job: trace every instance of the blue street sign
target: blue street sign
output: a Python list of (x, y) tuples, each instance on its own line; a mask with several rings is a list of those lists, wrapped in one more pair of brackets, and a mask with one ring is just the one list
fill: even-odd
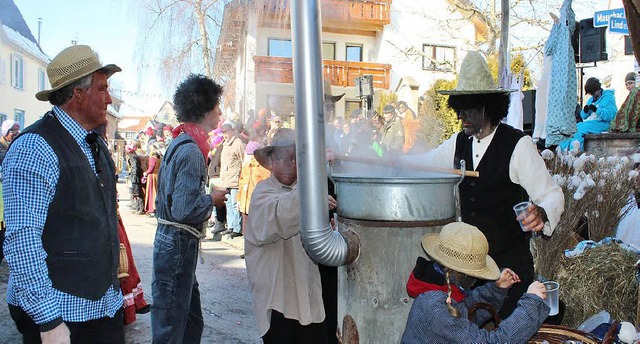
[(610, 17), (609, 28), (609, 32), (611, 33), (615, 33), (620, 34), (629, 35), (628, 25), (627, 24), (627, 20), (624, 18), (620, 18)]
[(610, 18), (626, 19), (625, 15), (624, 8), (620, 8), (616, 9), (613, 9), (601, 11), (594, 12), (594, 18), (593, 27), (607, 27), (609, 24)]

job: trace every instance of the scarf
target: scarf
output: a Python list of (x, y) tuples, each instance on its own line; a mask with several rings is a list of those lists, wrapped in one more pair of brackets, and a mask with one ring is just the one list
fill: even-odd
[[(410, 275), (406, 287), (408, 295), (413, 298), (425, 292), (432, 291), (443, 291), (447, 294), (448, 290), (445, 277), (434, 269), (434, 261), (429, 261), (422, 257), (417, 257), (416, 265)], [(451, 296), (456, 302), (460, 302), (464, 299), (464, 295), (455, 284), (450, 284), (452, 292)]]
[(187, 122), (180, 125), (173, 129), (172, 134), (174, 139), (182, 133), (189, 135), (195, 142), (198, 146), (202, 153), (205, 159), (206, 163), (208, 159), (209, 146), (208, 141), (208, 134), (198, 124)]

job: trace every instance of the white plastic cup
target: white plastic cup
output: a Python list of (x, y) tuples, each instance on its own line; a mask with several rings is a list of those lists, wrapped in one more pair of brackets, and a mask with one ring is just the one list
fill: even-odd
[(546, 289), (546, 299), (543, 301), (550, 307), (549, 316), (553, 316), (558, 314), (559, 310), (558, 304), (559, 304), (558, 296), (559, 287), (559, 283), (554, 281), (548, 281), (543, 283)]
[(521, 202), (512, 207), (516, 215), (516, 218), (519, 222), (522, 230), (524, 231), (528, 231), (523, 224), (523, 220), (526, 218), (529, 213), (527, 210), (528, 208), (531, 204), (531, 202), (527, 201), (525, 202)]

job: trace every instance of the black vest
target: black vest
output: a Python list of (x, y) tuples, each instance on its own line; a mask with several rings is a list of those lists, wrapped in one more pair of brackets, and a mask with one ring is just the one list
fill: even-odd
[(485, 235), (489, 244), (489, 255), (497, 261), (500, 267), (515, 267), (501, 265), (509, 255), (526, 255), (530, 256), (527, 236), (521, 229), (512, 207), (516, 204), (528, 198), (525, 190), (519, 185), (512, 182), (509, 176), (509, 164), (517, 142), (526, 134), (505, 124), (500, 124), (487, 150), (478, 166), (473, 166), (472, 149), (472, 142), (474, 138), (462, 132), (457, 135), (454, 163), (455, 168), (460, 168), (460, 160), (466, 160), (466, 169), (480, 172), (480, 178), (469, 177), (464, 179), (460, 187), (461, 209), (463, 221), (479, 228)]
[(54, 197), (49, 207), (42, 237), (43, 246), (47, 254), (46, 262), (53, 287), (63, 292), (91, 300), (99, 300), (111, 285), (119, 291), (117, 272), (119, 257), (119, 242), (117, 228), (115, 168), (106, 146), (102, 140), (98, 140), (99, 150), (100, 173), (97, 177), (84, 154), (72, 136), (52, 114), (47, 112), (44, 117), (24, 130), (22, 134), (31, 133), (41, 136), (51, 147), (57, 156), (60, 173)]

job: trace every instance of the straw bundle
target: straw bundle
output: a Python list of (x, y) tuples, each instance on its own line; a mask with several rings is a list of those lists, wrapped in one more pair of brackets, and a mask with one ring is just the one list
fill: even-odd
[(566, 310), (562, 324), (571, 327), (576, 327), (589, 317), (602, 310), (608, 311), (614, 320), (635, 322), (638, 299), (638, 289), (635, 278), (635, 262), (639, 259), (636, 255), (622, 248), (616, 244), (611, 244), (588, 249), (579, 256), (572, 258), (561, 257), (557, 279), (560, 285), (559, 295), (566, 305)]
[(582, 240), (587, 239), (598, 241), (608, 236), (614, 236), (619, 221), (629, 209), (625, 207), (633, 190), (633, 181), (629, 173), (632, 165), (628, 158), (620, 157), (597, 158), (592, 155), (583, 154), (577, 157), (575, 152), (567, 152), (563, 154), (554, 154), (547, 150), (542, 153), (548, 170), (563, 191), (565, 200), (565, 210), (556, 229), (551, 237), (536, 238), (533, 243), (535, 253), (534, 257), (537, 272), (546, 279), (555, 279), (558, 269), (558, 265), (565, 249), (569, 249)]

